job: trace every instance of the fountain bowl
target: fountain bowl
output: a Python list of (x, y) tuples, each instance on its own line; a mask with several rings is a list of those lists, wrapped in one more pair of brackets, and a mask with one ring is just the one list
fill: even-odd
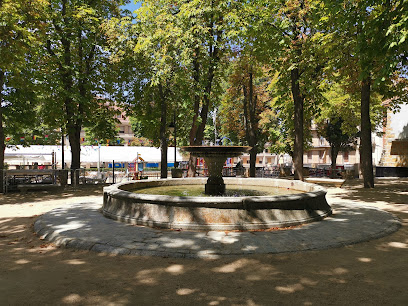
[(252, 148), (248, 146), (183, 146), (180, 150), (187, 152), (195, 156), (206, 158), (204, 157), (212, 157), (219, 156), (227, 158), (228, 157), (235, 157), (240, 156), (244, 153), (248, 152)]
[(206, 197), (174, 196), (150, 194), (139, 194), (132, 191), (142, 188), (165, 186), (190, 185), (202, 185), (206, 183), (206, 178), (162, 179), (158, 180), (134, 181), (116, 184), (104, 188), (104, 194), (102, 212), (104, 216), (120, 221), (132, 224), (159, 228), (206, 231), (211, 230), (253, 230), (288, 227), (320, 220), (330, 215), (332, 211), (326, 200), (326, 190), (321, 186), (300, 181), (265, 178), (229, 178), (224, 178), (226, 184), (239, 185), (249, 188), (253, 186), (266, 186), (293, 189), (300, 192), (288, 195), (266, 196), (253, 196), (231, 197), (222, 196)]
[(208, 178), (205, 184), (205, 194), (216, 196), (219, 195), (223, 195), (225, 191), (225, 184), (223, 179), (222, 174), (223, 167), (225, 162), (228, 157), (236, 157), (240, 156), (244, 153), (249, 151), (252, 148), (248, 146), (185, 146), (180, 148), (182, 151), (189, 152), (192, 156), (205, 158), (204, 159), (208, 169)]

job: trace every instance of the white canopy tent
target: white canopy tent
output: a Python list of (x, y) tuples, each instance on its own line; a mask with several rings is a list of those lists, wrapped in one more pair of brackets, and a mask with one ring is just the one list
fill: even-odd
[[(147, 163), (159, 163), (161, 158), (160, 148), (150, 147), (122, 146), (81, 146), (81, 163), (84, 164), (111, 163), (114, 159), (115, 162), (131, 162), (139, 156)], [(62, 150), (61, 146), (40, 145), (33, 145), (29, 147), (15, 146), (6, 148), (5, 155), (5, 162), (10, 165), (15, 165), (32, 164), (36, 162), (39, 164), (52, 164), (52, 153), (55, 152), (55, 161), (59, 168), (62, 164)], [(69, 165), (71, 161), (71, 152), (70, 147), (64, 147), (64, 162)], [(170, 147), (168, 150), (168, 163), (174, 163), (174, 147)], [(184, 159), (177, 148), (176, 158), (178, 162)]]

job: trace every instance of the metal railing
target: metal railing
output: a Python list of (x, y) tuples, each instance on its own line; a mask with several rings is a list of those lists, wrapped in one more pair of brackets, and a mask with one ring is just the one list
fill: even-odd
[[(59, 186), (63, 187), (68, 185), (75, 187), (80, 185), (99, 184), (110, 184), (134, 180), (151, 178), (156, 179), (160, 179), (160, 171), (144, 171), (136, 173), (123, 170), (102, 169), (99, 171), (91, 169), (79, 169), (75, 170), (65, 169), (33, 169), (19, 168), (21, 169), (1, 170), (3, 181), (3, 193), (16, 190), (21, 190), (21, 188), (31, 189), (36, 189), (36, 187), (42, 187), (46, 189), (53, 187)], [(275, 167), (264, 168), (260, 167), (256, 169), (256, 177), (268, 178), (292, 175), (290, 169)], [(249, 168), (244, 168), (227, 167), (223, 169), (223, 177), (233, 177), (240, 176), (244, 177), (249, 175)], [(305, 168), (305, 172), (311, 177), (331, 177), (332, 170), (320, 168)], [(355, 178), (355, 170), (336, 169), (334, 177), (343, 178)], [(197, 176), (208, 176), (208, 169), (200, 169)], [(187, 176), (187, 170), (183, 169), (182, 177)], [(167, 177), (172, 177), (170, 169)]]
[(116, 171), (115, 175), (113, 175), (112, 171), (106, 171), (100, 172), (83, 169), (72, 170), (68, 169), (37, 169), (22, 167), (18, 169), (13, 169), (1, 170), (1, 174), (3, 179), (3, 193), (6, 193), (10, 191), (34, 189), (50, 189), (53, 187), (64, 187), (68, 185), (75, 187), (79, 185), (92, 184), (112, 183), (116, 180), (118, 180), (122, 177), (121, 173)]

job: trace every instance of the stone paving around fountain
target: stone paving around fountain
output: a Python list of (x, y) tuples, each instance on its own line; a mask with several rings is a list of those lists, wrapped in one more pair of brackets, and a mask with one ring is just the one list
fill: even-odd
[(64, 247), (116, 254), (145, 255), (168, 257), (199, 258), (216, 258), (222, 256), (276, 253), (294, 252), (332, 248), (363, 242), (385, 236), (398, 230), (400, 226), (399, 220), (391, 214), (379, 209), (350, 202), (337, 200), (330, 203), (335, 214), (319, 222), (316, 222), (290, 229), (280, 230), (241, 232), (233, 231), (228, 232), (218, 231), (199, 232), (155, 229), (147, 227), (130, 225), (115, 221), (104, 217), (100, 211), (102, 201), (87, 201), (76, 203), (69, 207), (59, 208), (53, 210), (40, 217), (35, 223), (34, 228), (38, 235), (44, 239)]

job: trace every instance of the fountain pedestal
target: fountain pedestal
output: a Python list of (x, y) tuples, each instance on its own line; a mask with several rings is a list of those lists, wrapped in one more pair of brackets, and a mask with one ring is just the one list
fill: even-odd
[(181, 149), (188, 152), (193, 156), (199, 157), (203, 157), (207, 166), (209, 176), (205, 185), (205, 194), (212, 195), (216, 196), (224, 194), (225, 190), (225, 185), (224, 181), (222, 177), (222, 173), (223, 167), (225, 162), (228, 157), (236, 157), (242, 155), (242, 153), (247, 152), (251, 149), (251, 147), (243, 146), (186, 146)]
[(205, 194), (212, 195), (220, 195), (224, 194), (225, 190), (225, 185), (224, 181), (222, 177), (222, 173), (223, 167), (227, 158), (228, 157), (216, 156), (208, 156), (204, 158), (205, 162), (208, 168), (209, 177), (205, 186)]

